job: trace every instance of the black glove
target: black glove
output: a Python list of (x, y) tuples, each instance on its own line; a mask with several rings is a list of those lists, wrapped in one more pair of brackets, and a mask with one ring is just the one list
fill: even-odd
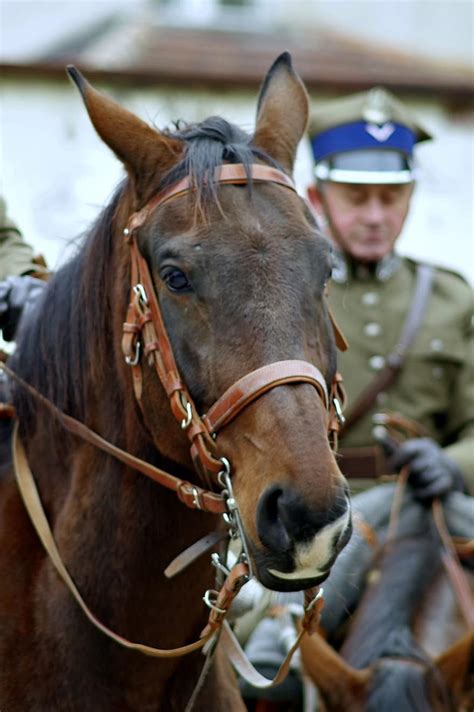
[(441, 497), (452, 491), (466, 492), (464, 479), (460, 468), (443, 450), (435, 441), (429, 438), (414, 438), (406, 441), (400, 445), (390, 459), (389, 463), (395, 471), (399, 471), (404, 465), (409, 465), (409, 477), (408, 481), (412, 488), (415, 498), (422, 502), (428, 502), (437, 497)]
[(0, 282), (0, 328), (2, 329), (3, 337), (6, 341), (10, 341), (14, 340), (16, 330), (22, 314), (27, 312), (35, 303), (44, 290), (46, 283), (33, 277), (27, 276), (10, 276), (5, 280)]

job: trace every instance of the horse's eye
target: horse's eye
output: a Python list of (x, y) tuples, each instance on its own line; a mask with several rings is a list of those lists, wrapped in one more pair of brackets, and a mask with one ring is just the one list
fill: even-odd
[(190, 291), (191, 286), (185, 273), (180, 270), (176, 268), (169, 268), (162, 273), (162, 277), (166, 284), (169, 290), (175, 292)]

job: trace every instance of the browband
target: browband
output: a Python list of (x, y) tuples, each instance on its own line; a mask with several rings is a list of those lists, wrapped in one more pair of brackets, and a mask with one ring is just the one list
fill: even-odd
[[(244, 184), (249, 183), (249, 179), (254, 182), (272, 182), (286, 187), (296, 192), (296, 188), (291, 178), (280, 170), (270, 166), (258, 164), (252, 164), (246, 167), (242, 164), (223, 164), (215, 168), (213, 182), (220, 184)], [(188, 174), (178, 182), (164, 189), (157, 194), (139, 211), (133, 214), (128, 222), (125, 235), (130, 234), (144, 223), (147, 218), (154, 209), (171, 198), (179, 196), (195, 189), (195, 185), (192, 176)]]

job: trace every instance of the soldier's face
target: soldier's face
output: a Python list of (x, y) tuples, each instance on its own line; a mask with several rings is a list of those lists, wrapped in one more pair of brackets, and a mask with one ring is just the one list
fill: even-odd
[(309, 200), (319, 213), (323, 213), (327, 221), (329, 233), (335, 244), (360, 262), (377, 262), (391, 251), (395, 242), (401, 231), (408, 212), (411, 197), (413, 190), (413, 184), (393, 185), (359, 185), (327, 182), (320, 191), (314, 187), (308, 190)]

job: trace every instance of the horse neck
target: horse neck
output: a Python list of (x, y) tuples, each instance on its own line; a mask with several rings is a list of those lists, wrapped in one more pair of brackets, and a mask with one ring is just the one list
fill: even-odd
[(387, 647), (387, 642), (391, 640), (397, 641), (397, 631), (404, 635), (410, 628), (413, 614), (432, 578), (436, 573), (440, 563), (439, 550), (429, 534), (425, 539), (417, 537), (397, 540), (384, 553), (378, 567), (372, 572), (377, 581), (368, 587), (357, 610), (348, 635), (341, 649), (341, 653), (345, 660), (357, 668), (363, 668), (383, 655), (390, 655), (391, 651)]

